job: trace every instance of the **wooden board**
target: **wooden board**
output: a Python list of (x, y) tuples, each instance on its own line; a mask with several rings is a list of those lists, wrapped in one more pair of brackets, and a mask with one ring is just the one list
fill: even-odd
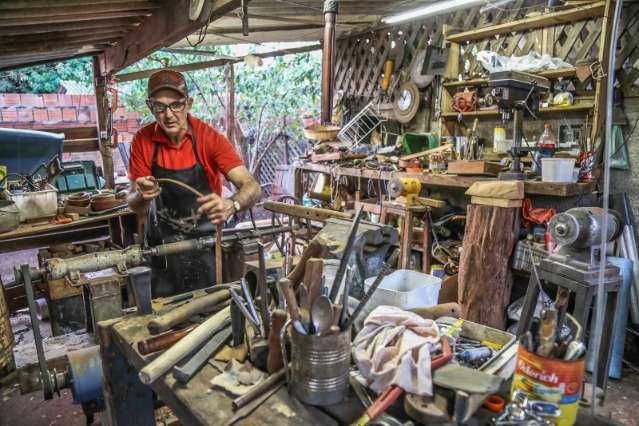
[(42, 233), (50, 232), (77, 227), (84, 225), (96, 223), (110, 219), (133, 214), (129, 209), (124, 209), (114, 213), (83, 218), (73, 222), (66, 224), (38, 223), (34, 224), (22, 224), (16, 229), (12, 231), (0, 234), (0, 242), (11, 239), (36, 235)]
[[(360, 168), (332, 167), (320, 164), (306, 163), (296, 168), (296, 172), (316, 172), (360, 178), (380, 180), (389, 180), (395, 177), (400, 178), (416, 178), (426, 187), (443, 187), (465, 189), (469, 188), (473, 183), (481, 181), (496, 181), (496, 178), (480, 176), (460, 176), (448, 174), (430, 174), (395, 172), (387, 172)], [(550, 183), (538, 181), (524, 181), (526, 195), (541, 195), (565, 197), (580, 195), (592, 192), (596, 187), (596, 182), (584, 183)]]
[[(501, 113), (496, 108), (491, 110), (480, 110), (461, 113), (454, 111), (449, 111), (441, 113), (441, 117), (445, 119), (453, 119), (457, 120), (460, 115), (462, 119), (471, 118), (494, 117), (499, 117)], [(593, 110), (594, 104), (590, 103), (582, 103), (564, 107), (554, 107), (540, 108), (538, 112), (542, 114), (573, 113), (587, 111)]]
[(522, 200), (512, 200), (497, 198), (485, 197), (475, 196), (471, 196), (471, 204), (499, 207), (508, 208), (516, 208), (522, 206)]
[(499, 172), (503, 170), (503, 166), (498, 163), (482, 160), (460, 160), (458, 161), (453, 161), (448, 163), (448, 172), (453, 174), (462, 175), (489, 175), (496, 176)]
[(600, 1), (593, 4), (569, 9), (556, 12), (546, 13), (536, 16), (477, 29), (450, 35), (446, 40), (457, 43), (461, 43), (472, 40), (478, 40), (485, 39), (500, 34), (505, 34), (533, 29), (540, 29), (546, 27), (562, 24), (567, 24), (597, 16), (602, 16), (604, 11), (605, 1)]
[(349, 160), (366, 158), (368, 154), (363, 154), (343, 152), (331, 152), (333, 153), (315, 154), (311, 155), (311, 162), (336, 161), (347, 161)]
[[(488, 78), (475, 78), (477, 79), (462, 80), (458, 80), (448, 81), (443, 83), (443, 87), (448, 88), (462, 88), (468, 86), (480, 86), (487, 85), (489, 81)], [(542, 76), (547, 78), (552, 79), (567, 77), (572, 77), (576, 75), (576, 68), (563, 68), (561, 69), (551, 70), (547, 70), (539, 72), (534, 73), (535, 75)]]

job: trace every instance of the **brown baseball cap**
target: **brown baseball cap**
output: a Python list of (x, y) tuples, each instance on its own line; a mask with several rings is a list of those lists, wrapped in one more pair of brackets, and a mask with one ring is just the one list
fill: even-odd
[(148, 81), (147, 92), (148, 97), (150, 97), (159, 90), (164, 89), (170, 89), (180, 93), (183, 97), (188, 97), (188, 91), (186, 82), (183, 75), (181, 73), (167, 69), (156, 72), (151, 75)]

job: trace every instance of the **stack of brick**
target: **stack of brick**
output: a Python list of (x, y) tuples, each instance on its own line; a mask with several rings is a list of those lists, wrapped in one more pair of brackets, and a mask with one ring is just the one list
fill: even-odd
[[(96, 103), (94, 95), (40, 94), (24, 94), (6, 93), (0, 95), (0, 127), (9, 128), (39, 130), (56, 129), (70, 127), (87, 127), (96, 125)], [(114, 127), (117, 131), (118, 142), (130, 142), (134, 134), (141, 126), (141, 115), (136, 112), (126, 111), (125, 106), (118, 106), (114, 113)], [(94, 160), (99, 166), (101, 162), (99, 153), (95, 152), (88, 153), (65, 153), (63, 161)], [(117, 175), (122, 175), (126, 172), (118, 151), (114, 151), (114, 167)]]

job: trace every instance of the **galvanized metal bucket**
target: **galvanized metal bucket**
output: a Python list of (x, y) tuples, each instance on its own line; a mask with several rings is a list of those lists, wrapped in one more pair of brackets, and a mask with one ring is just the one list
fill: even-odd
[[(321, 336), (300, 334), (294, 328), (290, 328), (291, 354), (290, 366), (289, 367), (283, 338), (281, 340), (282, 344), (282, 352), (289, 390), (299, 400), (310, 405), (323, 406), (335, 404), (342, 401), (348, 393), (351, 349), (351, 333), (350, 329), (341, 333)], [(288, 322), (282, 333), (282, 337), (286, 335), (289, 324)]]

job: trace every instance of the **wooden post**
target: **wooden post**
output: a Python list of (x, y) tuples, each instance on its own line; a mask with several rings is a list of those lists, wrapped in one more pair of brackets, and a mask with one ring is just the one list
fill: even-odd
[[(225, 100), (226, 107), (225, 116), (226, 135), (231, 144), (235, 145), (235, 94), (234, 71), (234, 65), (231, 63), (226, 63), (224, 70), (224, 75), (226, 87)], [(245, 153), (241, 153), (242, 157)]]
[[(103, 171), (106, 182), (106, 188), (114, 188), (114, 170), (112, 153), (111, 136), (107, 130), (109, 125), (108, 122), (110, 118), (109, 111), (109, 102), (106, 95), (107, 87), (107, 77), (102, 68), (99, 56), (93, 56), (93, 77), (96, 100), (97, 129), (99, 148), (103, 164)], [(111, 108), (113, 113), (117, 106), (112, 104)]]
[(591, 143), (595, 144), (598, 137), (602, 136), (602, 143), (598, 145), (596, 160), (603, 161), (603, 143), (610, 143), (610, 141), (603, 141), (603, 136), (602, 132), (605, 118), (607, 96), (612, 94), (606, 93), (607, 81), (609, 77), (614, 79), (614, 76), (606, 76), (611, 52), (616, 52), (616, 46), (611, 45), (613, 37), (612, 30), (612, 21), (614, 17), (615, 4), (615, 0), (607, 0), (606, 2), (601, 31), (598, 60), (603, 71), (603, 77), (597, 80), (595, 84), (595, 96), (592, 127), (591, 132)]
[(321, 106), (321, 118), (322, 124), (330, 124), (332, 120), (334, 80), (335, 50), (335, 28), (336, 16), (338, 12), (338, 2), (334, 0), (325, 0), (324, 5), (324, 12), (325, 20), (322, 65), (322, 87)]

